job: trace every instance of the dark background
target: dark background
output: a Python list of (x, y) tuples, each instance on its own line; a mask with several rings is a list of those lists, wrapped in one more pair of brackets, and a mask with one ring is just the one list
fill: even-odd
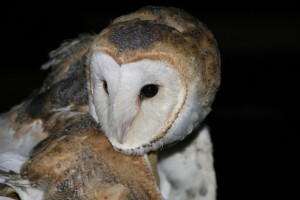
[(120, 4), (113, 1), (107, 5), (85, 1), (68, 5), (55, 4), (49, 1), (45, 3), (0, 5), (0, 25), (1, 29), (0, 98), (0, 112), (6, 111), (21, 101), (34, 89), (39, 87), (48, 72), (39, 69), (42, 64), (47, 61), (48, 52), (58, 47), (61, 42), (66, 39), (74, 38), (81, 33), (97, 33), (116, 17), (133, 11), (145, 5), (155, 5), (174, 6), (184, 9), (205, 23), (213, 32), (218, 42), (222, 58), (222, 83), (211, 113), (207, 120), (211, 129), (214, 146), (215, 165), (218, 182), (218, 199), (271, 199), (275, 197), (286, 199), (294, 199), (297, 184), (299, 185), (296, 163), (299, 159), (296, 136), (300, 131), (298, 123), (299, 117), (299, 68), (298, 58), (300, 54), (300, 16), (298, 6), (293, 5), (286, 1), (281, 4), (270, 3), (265, 5), (260, 2), (243, 3), (243, 5), (226, 3), (220, 4), (216, 2), (201, 2), (193, 3), (186, 1), (179, 3), (173, 3), (166, 1), (133, 1)]

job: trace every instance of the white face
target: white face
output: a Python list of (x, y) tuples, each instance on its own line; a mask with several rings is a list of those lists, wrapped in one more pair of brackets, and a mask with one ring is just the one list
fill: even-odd
[[(116, 148), (126, 153), (142, 154), (146, 145), (159, 141), (170, 128), (172, 124), (176, 119), (185, 100), (185, 95), (184, 88), (176, 71), (165, 63), (159, 61), (147, 59), (120, 65), (109, 55), (102, 53), (94, 53), (91, 58), (91, 64), (90, 68), (91, 78), (90, 87), (92, 95), (90, 99), (91, 114), (101, 125), (112, 145)], [(147, 149), (156, 150), (149, 146)]]

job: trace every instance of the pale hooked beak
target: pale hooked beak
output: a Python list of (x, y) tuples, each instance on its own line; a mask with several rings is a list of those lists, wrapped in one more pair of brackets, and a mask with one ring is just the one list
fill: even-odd
[(119, 143), (122, 144), (123, 144), (124, 140), (125, 137), (127, 133), (129, 128), (131, 125), (133, 119), (130, 120), (126, 123), (121, 124), (117, 130), (117, 138)]
[(117, 139), (120, 144), (123, 144), (124, 137), (125, 133), (125, 129), (121, 128), (118, 128), (117, 131)]
[(124, 138), (127, 132), (130, 125), (131, 125), (131, 121), (128, 123), (123, 123), (117, 130), (117, 139), (120, 144), (123, 144), (124, 140)]

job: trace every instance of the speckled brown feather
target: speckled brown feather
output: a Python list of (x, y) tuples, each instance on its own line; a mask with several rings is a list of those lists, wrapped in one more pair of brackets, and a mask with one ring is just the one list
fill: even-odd
[(135, 156), (126, 156), (115, 151), (110, 144), (104, 134), (102, 134), (100, 128), (89, 115), (82, 114), (73, 117), (59, 125), (60, 128), (50, 135), (46, 140), (42, 142), (34, 149), (30, 162), (24, 167), (23, 178), (30, 180), (36, 188), (40, 188), (46, 191), (44, 195), (45, 199), (64, 199), (68, 198), (75, 199), (115, 199), (119, 200), (124, 199), (161, 199), (160, 194), (155, 179), (147, 162), (143, 157)]
[[(51, 71), (45, 80), (41, 88), (35, 91), (20, 104), (16, 106), (9, 111), (9, 119), (11, 127), (16, 131), (16, 137), (20, 136), (29, 132), (30, 130), (35, 128), (38, 121), (45, 128), (45, 123), (49, 120), (54, 120), (57, 114), (59, 114), (64, 108), (68, 107), (67, 112), (73, 111), (76, 112), (88, 112), (88, 98), (86, 86), (85, 64), (86, 58), (86, 54), (92, 41), (93, 41), (94, 36), (84, 35), (73, 41), (63, 43), (59, 49), (50, 53), (50, 60), (46, 67), (51, 67)], [(41, 140), (45, 138), (47, 134), (47, 127), (40, 135)]]

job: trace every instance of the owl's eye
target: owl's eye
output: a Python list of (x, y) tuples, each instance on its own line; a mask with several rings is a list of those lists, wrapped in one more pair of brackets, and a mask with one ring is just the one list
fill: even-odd
[(103, 87), (106, 93), (109, 94), (108, 92), (107, 83), (106, 81), (103, 81)]
[(158, 90), (158, 85), (150, 84), (143, 86), (140, 92), (140, 96), (143, 98), (144, 97), (149, 98), (153, 97), (157, 94)]

